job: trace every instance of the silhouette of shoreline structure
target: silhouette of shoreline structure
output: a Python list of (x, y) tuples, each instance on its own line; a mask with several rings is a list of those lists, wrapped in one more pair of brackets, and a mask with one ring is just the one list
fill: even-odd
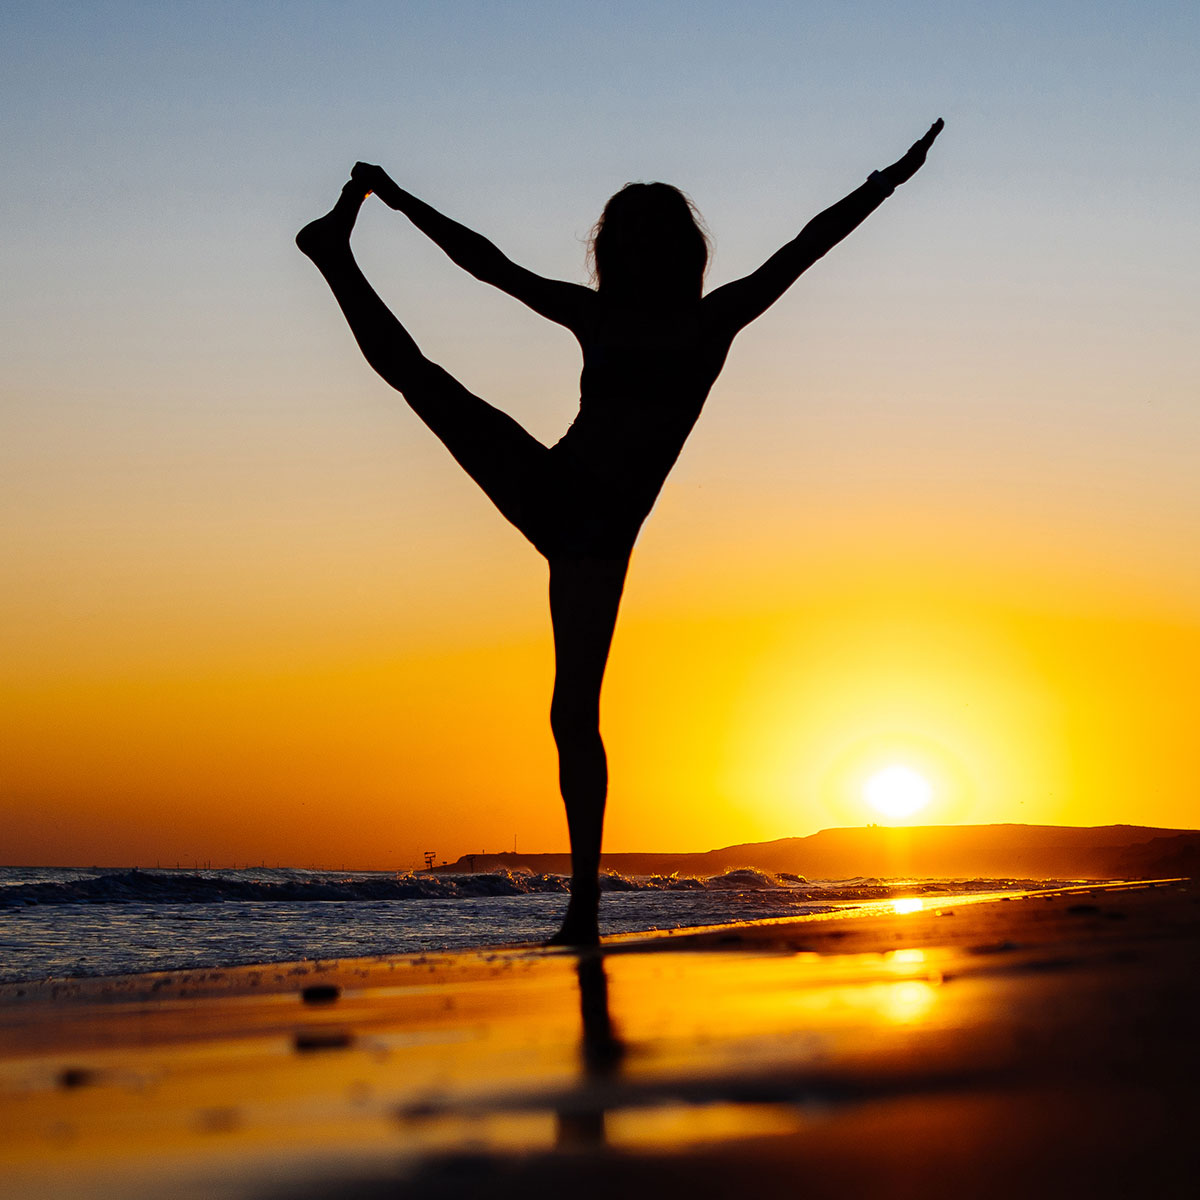
[[(544, 278), (515, 264), (487, 239), (455, 222), (398, 186), (381, 167), (359, 162), (330, 213), (300, 230), (296, 243), (322, 273), (369, 365), (403, 398), (501, 512), (547, 560), (556, 673), (550, 711), (571, 848), (571, 892), (566, 915), (553, 944), (597, 944), (600, 852), (609, 773), (598, 721), (601, 688), (633, 545), (726, 360), (735, 335), (769, 308), (808, 268), (851, 232), (919, 169), (944, 123), (939, 119), (901, 158), (820, 214), (753, 273), (703, 294), (710, 247), (695, 209), (682, 191), (663, 183), (630, 183), (609, 200), (593, 233), (591, 251), (595, 288)], [(414, 340), (369, 284), (353, 257), (349, 239), (362, 202), (372, 192), (430, 237), (457, 265), (573, 333), (582, 351), (579, 414), (559, 442), (549, 448), (423, 355)]]

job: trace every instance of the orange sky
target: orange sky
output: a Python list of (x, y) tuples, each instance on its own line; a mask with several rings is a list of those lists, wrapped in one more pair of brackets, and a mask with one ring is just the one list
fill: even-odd
[[(920, 556), (917, 548), (888, 564), (841, 532), (837, 553), (817, 543), (794, 559), (765, 565), (753, 551), (702, 537), (703, 518), (669, 498), (662, 526), (639, 549), (605, 695), (605, 727), (613, 770), (607, 842), (609, 849), (697, 849), (879, 819), (860, 800), (861, 783), (870, 768), (903, 761), (928, 775), (936, 791), (922, 822), (1194, 823), (1189, 781), (1197, 766), (1189, 705), (1200, 663), (1200, 636), (1193, 623), (1095, 576), (1071, 579), (1051, 568)], [(109, 639), (101, 646), (93, 630), (59, 631), (54, 662), (32, 654), (9, 718), (8, 786), (38, 800), (14, 806), (5, 837), (21, 858), (77, 862), (267, 861), (383, 867), (412, 864), (426, 848), (448, 856), (470, 850), (559, 848), (563, 838), (545, 710), (552, 662), (538, 559), (511, 554), (522, 570), (498, 568), (487, 597), (441, 597), (450, 614), (413, 601), (400, 618), (392, 605), (404, 582), (388, 579), (334, 620), (335, 597), (308, 611), (268, 593), (258, 612), (190, 611), (192, 628), (176, 628), (171, 609), (99, 615)], [(716, 546), (730, 570), (715, 574), (690, 539)], [(805, 530), (779, 528), (782, 540), (804, 546)]]
[[(901, 761), (928, 775), (935, 795), (920, 821), (1198, 825), (1192, 704), (1200, 669), (1199, 430), (1194, 197), (1194, 10), (1135, 16), (1099, 5), (1093, 24), (1066, 24), (1030, 5), (1010, 14), (897, 24), (885, 6), (815, 23), (764, 5), (759, 26), (731, 29), (724, 9), (701, 5), (686, 45), (665, 15), (640, 14), (635, 51), (595, 16), (480, 17), (465, 35), (446, 6), (416, 5), (409, 25), (284, 29), (267, 16), (183, 29), (155, 16), (125, 36), (91, 16), (52, 32), (29, 14), (8, 50), (14, 158), (0, 185), (7, 208), (0, 500), (6, 585), (0, 596), (0, 862), (35, 864), (272, 863), (393, 868), (476, 850), (565, 848), (547, 715), (552, 667), (543, 563), (489, 507), (397, 397), (369, 373), (291, 232), (330, 201), (356, 156), (381, 160), (405, 183), (545, 274), (583, 279), (582, 234), (625, 179), (665, 177), (691, 192), (717, 236), (713, 286), (753, 268), (817, 211), (895, 157), (940, 113), (948, 123), (927, 168), (742, 338), (636, 549), (603, 704), (612, 775), (607, 850), (699, 849), (875, 820), (859, 789), (872, 768)], [(431, 355), (550, 443), (573, 418), (579, 365), (570, 337), (461, 274), (401, 219), (370, 206), (355, 239), (367, 271)], [(922, 76), (896, 64), (895, 49), (921, 41)], [(618, 80), (615, 54), (642, 56)]]

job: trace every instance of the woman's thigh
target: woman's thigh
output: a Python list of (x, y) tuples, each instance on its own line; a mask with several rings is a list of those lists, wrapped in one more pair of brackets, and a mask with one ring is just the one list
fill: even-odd
[(550, 559), (550, 601), (556, 659), (555, 704), (567, 718), (586, 712), (594, 715), (610, 648), (628, 567), (628, 558), (590, 558), (560, 557)]
[(540, 515), (554, 504), (550, 450), (526, 431), (517, 421), (472, 393), (442, 368), (431, 362), (403, 391), (410, 406), (499, 510), (515, 526), (536, 545), (535, 533)]

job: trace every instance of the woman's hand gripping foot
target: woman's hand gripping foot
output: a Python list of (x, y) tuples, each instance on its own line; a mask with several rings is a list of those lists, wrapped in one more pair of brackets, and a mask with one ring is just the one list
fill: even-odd
[(359, 181), (352, 178), (342, 189), (341, 195), (330, 212), (305, 226), (296, 236), (296, 244), (301, 251), (317, 263), (327, 255), (348, 248), (350, 235), (362, 204), (369, 192)]

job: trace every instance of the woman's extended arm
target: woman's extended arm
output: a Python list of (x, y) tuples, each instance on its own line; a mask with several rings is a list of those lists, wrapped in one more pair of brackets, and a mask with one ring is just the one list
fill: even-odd
[(874, 173), (866, 183), (809, 222), (795, 239), (785, 245), (752, 274), (715, 290), (703, 302), (705, 308), (717, 322), (735, 332), (758, 317), (780, 297), (804, 271), (850, 233), (886, 199), (896, 187), (910, 179), (924, 162), (929, 148), (944, 126), (940, 117), (900, 160), (881, 171)]
[(447, 217), (395, 184), (381, 167), (358, 162), (351, 176), (390, 207), (403, 213), (458, 265), (478, 279), (496, 287), (517, 299), (541, 315), (574, 331), (581, 327), (594, 291), (581, 285), (547, 279), (512, 262), (488, 239)]

